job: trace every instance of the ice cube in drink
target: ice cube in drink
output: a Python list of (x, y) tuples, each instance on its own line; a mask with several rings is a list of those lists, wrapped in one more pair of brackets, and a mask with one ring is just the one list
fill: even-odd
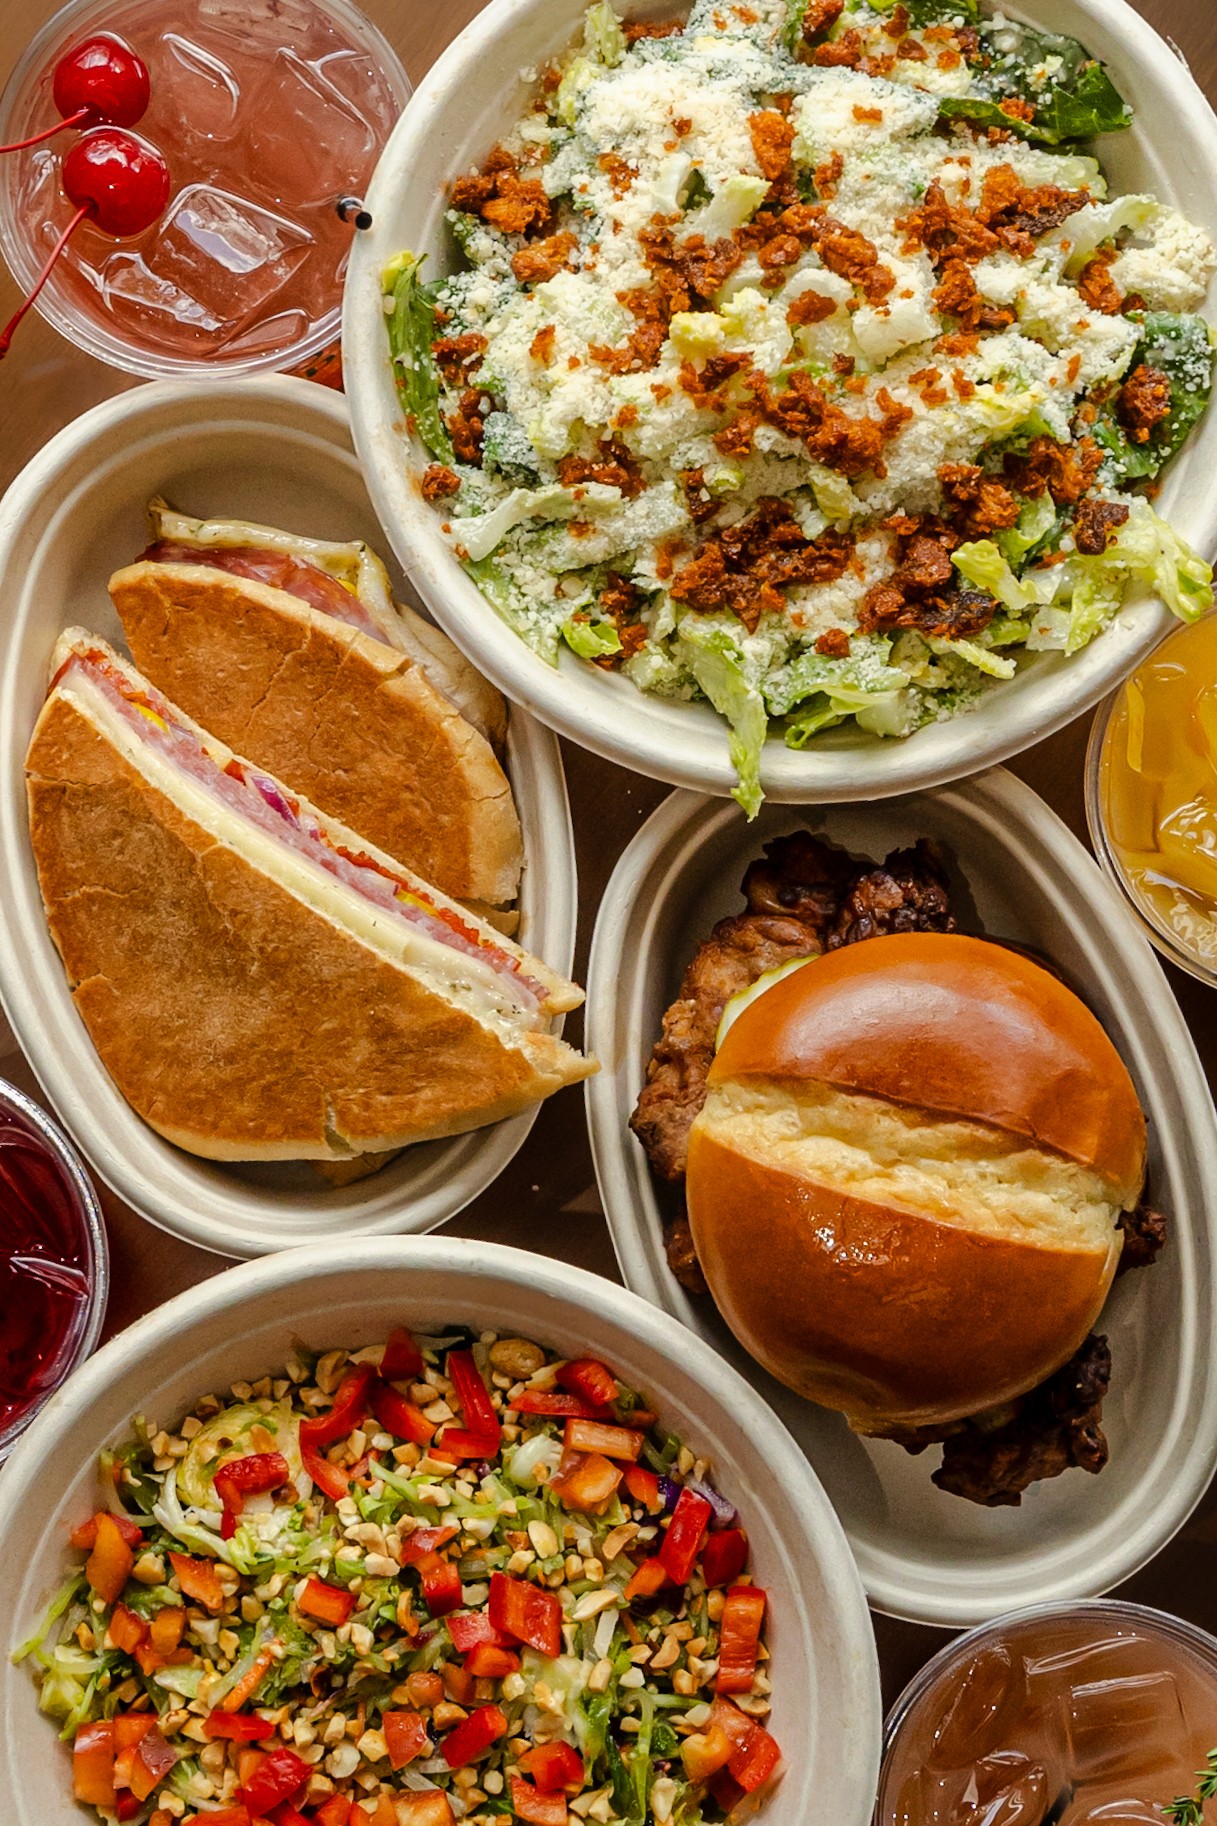
[(172, 79), (178, 96), (182, 122), (191, 141), (221, 142), (235, 132), (241, 98), (240, 84), (228, 64), (212, 50), (177, 32), (165, 33), (166, 68)]
[(1025, 1680), (1022, 1664), (1005, 1646), (993, 1645), (980, 1650), (959, 1669), (942, 1701), (940, 1717), (934, 1729), (928, 1761), (935, 1770), (959, 1769), (1001, 1747), (1006, 1721), (1016, 1715), (1024, 1700)]
[(1047, 1772), (1042, 1764), (1016, 1751), (1002, 1751), (979, 1760), (970, 1775), (964, 1791), (947, 1817), (947, 1826), (1040, 1826), (1049, 1803), (1049, 1782)]
[(1154, 1671), (1122, 1678), (1105, 1679), (1074, 1687), (1065, 1699), (1071, 1777), (1077, 1785), (1103, 1783), (1119, 1779), (1144, 1780), (1173, 1766), (1174, 1748), (1184, 1736), (1184, 1715), (1177, 1684), (1170, 1672)]
[[(335, 200), (332, 167), (359, 170), (375, 155), (376, 128), (348, 98), (334, 78), (346, 63), (358, 70), (362, 60), (357, 55), (339, 53), (310, 62), (289, 48), (279, 51), (251, 103), (249, 154), (253, 169), (262, 174), (264, 188), (280, 203), (301, 211), (316, 204), (331, 209)], [(319, 162), (316, 152), (318, 142), (326, 146), (327, 158)]]

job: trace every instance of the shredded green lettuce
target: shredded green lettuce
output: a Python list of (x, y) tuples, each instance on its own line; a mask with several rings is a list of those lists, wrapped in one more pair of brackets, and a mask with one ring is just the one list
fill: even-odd
[(768, 731), (768, 714), (758, 683), (752, 676), (744, 653), (726, 628), (686, 615), (680, 626), (678, 642), (680, 656), (715, 709), (726, 718), (730, 726), (729, 753), (739, 781), (732, 794), (750, 820), (756, 817), (764, 797), (760, 779), (761, 756)]
[(435, 334), (435, 303), (420, 278), (422, 259), (406, 251), (391, 261), (382, 278), (384, 294), (392, 300), (392, 310), (387, 323), (393, 369), (398, 394), (420, 437), (440, 462), (451, 463), (454, 459), (453, 447), (439, 407), (440, 379), (431, 349)]

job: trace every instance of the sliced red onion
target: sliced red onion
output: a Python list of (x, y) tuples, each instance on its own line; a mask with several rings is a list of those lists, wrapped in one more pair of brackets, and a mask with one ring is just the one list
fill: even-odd
[(688, 1488), (709, 1503), (714, 1513), (710, 1528), (726, 1528), (735, 1524), (737, 1517), (737, 1510), (733, 1505), (708, 1483), (690, 1481)]
[(296, 816), (287, 800), (274, 782), (267, 777), (251, 771), (247, 777), (267, 804), (279, 815), (290, 823), (296, 823)]
[(672, 1512), (676, 1507), (682, 1487), (680, 1483), (665, 1475), (660, 1475), (658, 1479), (658, 1492), (663, 1502), (665, 1511)]

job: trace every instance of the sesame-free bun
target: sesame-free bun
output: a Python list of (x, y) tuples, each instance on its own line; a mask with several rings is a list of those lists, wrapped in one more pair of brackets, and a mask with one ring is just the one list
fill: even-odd
[(1097, 1020), (1064, 984), (1025, 955), (962, 935), (905, 934), (866, 941), (815, 959), (762, 993), (729, 1028), (709, 1075), (707, 1100), (691, 1135), (687, 1190), (694, 1239), (712, 1294), (736, 1337), (781, 1381), (868, 1431), (937, 1424), (984, 1411), (1035, 1386), (1072, 1356), (1098, 1318), (1119, 1258), (1118, 1214), (1136, 1204), (1144, 1176), (1146, 1127), (1129, 1074)]

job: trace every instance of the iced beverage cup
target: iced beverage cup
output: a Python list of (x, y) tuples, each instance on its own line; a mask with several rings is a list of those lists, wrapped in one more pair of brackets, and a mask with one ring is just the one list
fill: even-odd
[[(97, 31), (116, 35), (150, 68), (151, 102), (135, 131), (159, 149), (169, 164), (172, 188), (164, 216), (135, 240), (118, 241), (83, 222), (38, 302), (38, 308), (70, 341), (113, 365), (150, 377), (186, 377), (202, 365), (228, 373), (310, 369), (339, 334), (342, 289), (354, 228), (338, 209), (343, 198), (360, 197), (411, 88), (393, 50), (349, 0), (78, 0), (57, 13), (30, 46), (0, 99), (0, 144), (27, 138), (58, 119), (50, 91), (55, 65), (66, 50)], [(0, 242), (15, 279), (27, 290), (73, 212), (60, 183), (61, 165), (76, 136), (70, 131), (0, 161)]]
[(951, 1643), (911, 1684), (892, 1711), (875, 1818), (877, 1826), (1163, 1826), (1163, 1805), (1195, 1790), (1196, 1773), (1217, 1743), (1217, 1640), (1176, 1618), (1138, 1605), (1099, 1601), (1014, 1612)]

